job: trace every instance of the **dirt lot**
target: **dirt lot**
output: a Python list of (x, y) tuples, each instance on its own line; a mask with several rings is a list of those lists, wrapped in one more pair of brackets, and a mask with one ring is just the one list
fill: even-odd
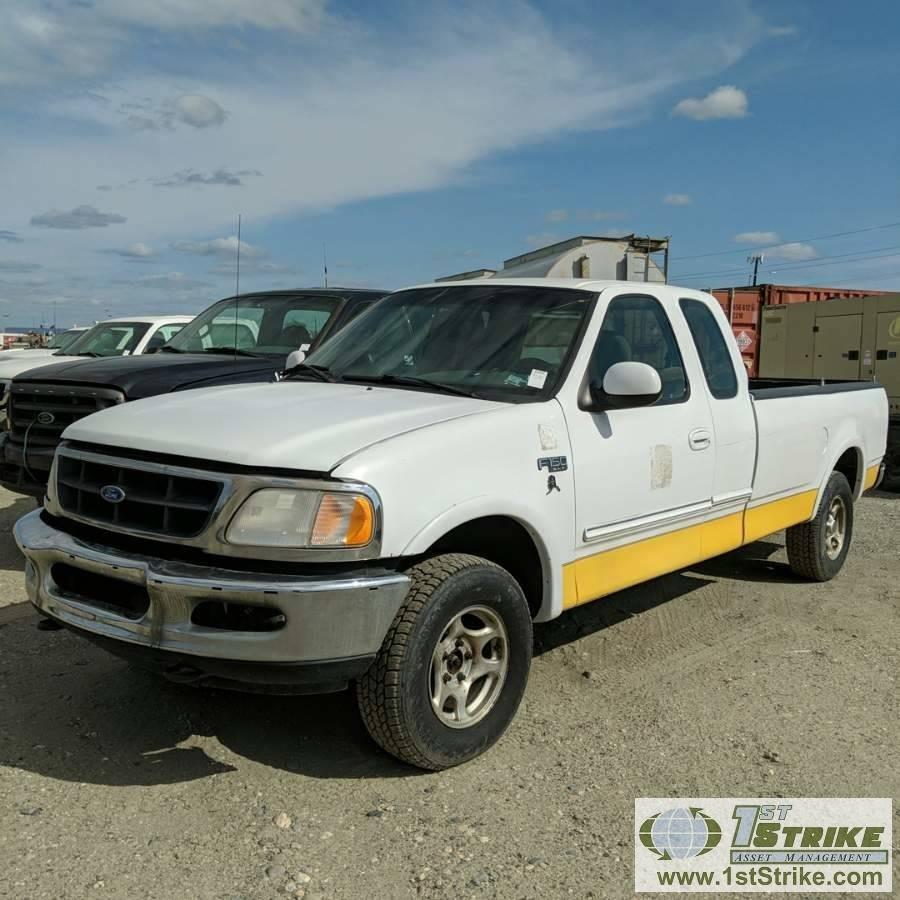
[(5, 494), (0, 501), (0, 743), (0, 898), (209, 898), (328, 897), (631, 897), (633, 801), (636, 795), (897, 796), (900, 792), (898, 692), (900, 657), (900, 496), (868, 496), (858, 507), (856, 539), (844, 573), (826, 586), (799, 582), (788, 572), (781, 536), (574, 612), (537, 630), (537, 653), (525, 704), (505, 740), (479, 760), (447, 773), (422, 775), (377, 752), (363, 731), (350, 696), (282, 698), (207, 692), (172, 686), (141, 673), (66, 633), (39, 633), (23, 600), (20, 559), (9, 534), (10, 523), (32, 505)]

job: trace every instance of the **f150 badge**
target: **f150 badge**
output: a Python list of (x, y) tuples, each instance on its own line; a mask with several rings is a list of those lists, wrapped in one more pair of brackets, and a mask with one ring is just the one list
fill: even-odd
[(539, 471), (546, 469), (548, 473), (547, 484), (547, 493), (548, 495), (555, 491), (561, 492), (554, 473), (566, 471), (568, 467), (567, 457), (563, 456), (538, 458), (537, 465)]
[(546, 469), (550, 473), (566, 471), (568, 467), (567, 457), (563, 456), (538, 458), (537, 463), (538, 470)]

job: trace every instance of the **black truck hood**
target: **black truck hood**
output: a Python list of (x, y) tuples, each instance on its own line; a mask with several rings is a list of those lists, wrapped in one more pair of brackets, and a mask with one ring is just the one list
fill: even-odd
[(87, 385), (116, 388), (124, 392), (128, 401), (182, 390), (220, 384), (270, 381), (276, 371), (284, 367), (285, 360), (278, 358), (257, 358), (220, 354), (190, 354), (156, 353), (129, 357), (88, 358), (70, 357), (66, 361), (33, 369), (16, 379), (16, 383), (33, 382)]

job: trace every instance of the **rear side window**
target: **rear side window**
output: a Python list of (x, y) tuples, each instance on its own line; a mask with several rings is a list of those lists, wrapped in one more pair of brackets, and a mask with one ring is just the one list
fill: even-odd
[(733, 363), (721, 330), (713, 314), (705, 304), (697, 300), (682, 298), (680, 304), (697, 350), (708, 387), (713, 397), (717, 399), (733, 398), (737, 394), (738, 384)]

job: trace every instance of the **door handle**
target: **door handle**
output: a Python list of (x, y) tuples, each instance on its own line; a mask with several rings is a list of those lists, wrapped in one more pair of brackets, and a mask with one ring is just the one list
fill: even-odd
[(710, 447), (712, 442), (710, 432), (704, 428), (698, 428), (689, 433), (689, 444), (692, 450), (704, 450)]

